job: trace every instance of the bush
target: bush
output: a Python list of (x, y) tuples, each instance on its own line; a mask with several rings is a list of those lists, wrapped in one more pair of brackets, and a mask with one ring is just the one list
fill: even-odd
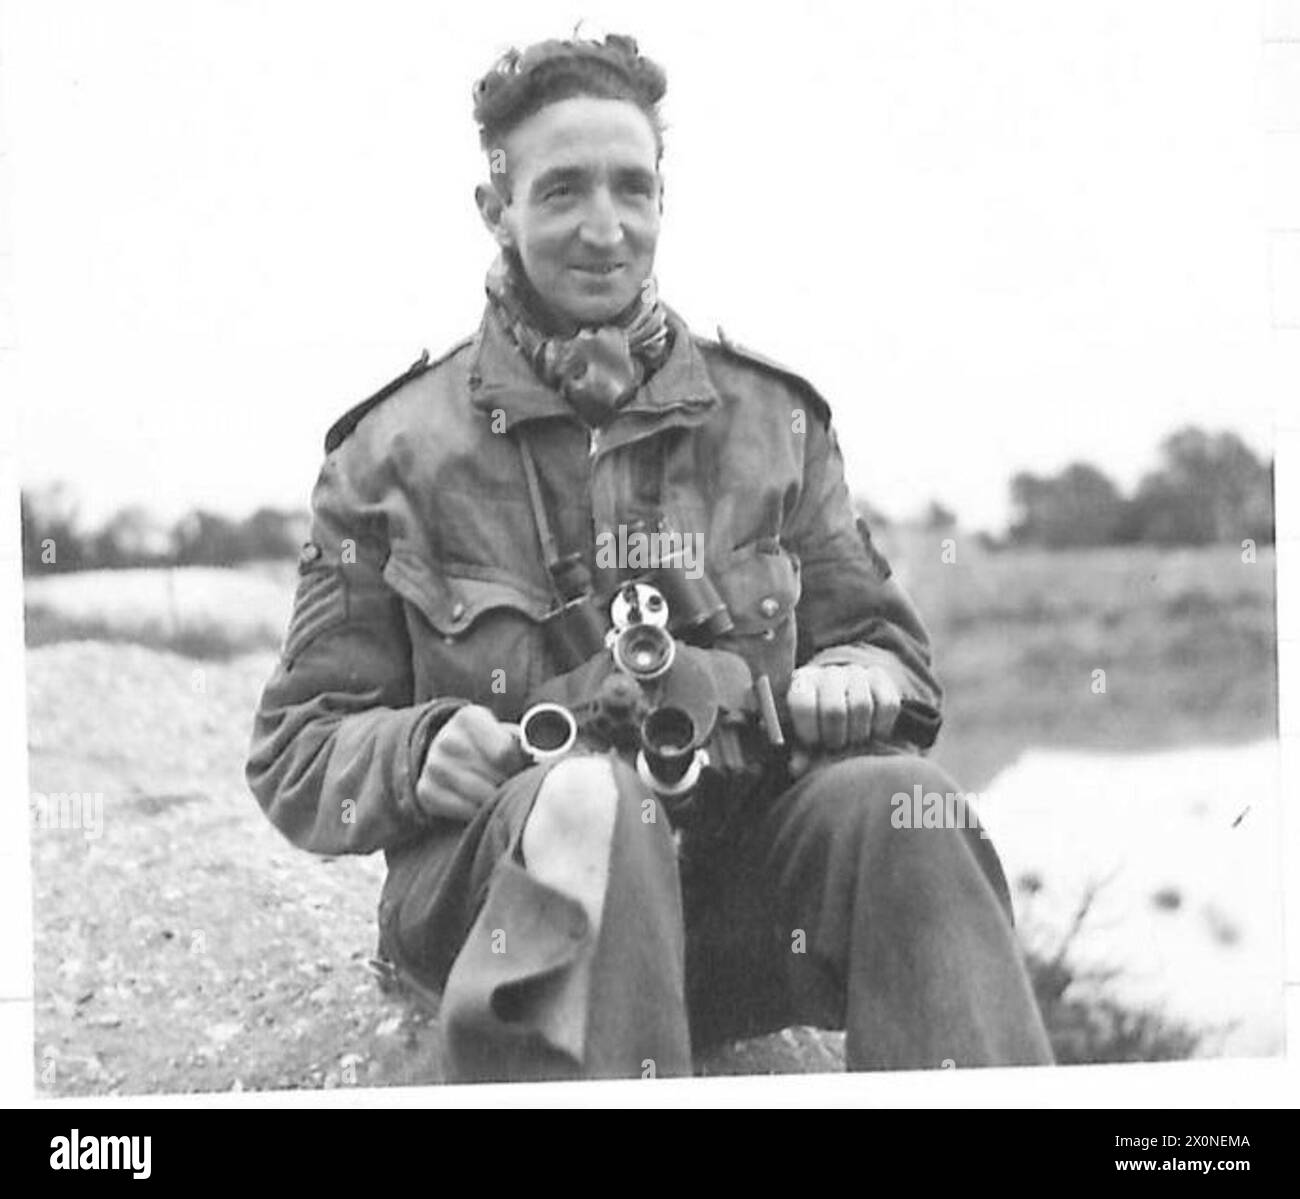
[[(1096, 894), (1095, 890), (1084, 897), (1067, 931), (1054, 951), (1030, 950), (1026, 955), (1027, 969), (1058, 1065), (1145, 1062), (1189, 1059), (1197, 1055), (1204, 1042), (1206, 1034), (1153, 1008), (1126, 1005), (1100, 992), (1099, 986), (1117, 977), (1115, 971), (1085, 972), (1072, 960), (1071, 952)], [(1034, 892), (1022, 882), (1022, 889)]]

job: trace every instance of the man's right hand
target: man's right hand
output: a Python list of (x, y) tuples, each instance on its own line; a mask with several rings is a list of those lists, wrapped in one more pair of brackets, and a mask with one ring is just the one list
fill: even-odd
[(515, 726), (503, 723), (485, 706), (468, 705), (457, 710), (436, 735), (430, 745), (416, 788), (416, 800), (427, 815), (470, 821), (504, 781), (532, 763), (520, 744)]

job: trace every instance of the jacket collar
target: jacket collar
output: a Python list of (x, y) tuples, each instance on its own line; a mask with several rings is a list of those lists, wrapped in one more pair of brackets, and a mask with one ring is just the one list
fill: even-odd
[[(487, 415), (502, 411), (509, 425), (546, 418), (578, 419), (576, 412), (560, 393), (544, 385), (508, 336), (489, 303), (485, 310), (469, 378), (472, 405)], [(661, 366), (609, 420), (606, 430), (627, 422), (629, 416), (656, 418), (678, 411), (704, 416), (720, 402), (701, 356), (684, 321), (671, 309), (666, 309), (674, 337), (673, 348)], [(645, 422), (657, 426), (658, 420)]]

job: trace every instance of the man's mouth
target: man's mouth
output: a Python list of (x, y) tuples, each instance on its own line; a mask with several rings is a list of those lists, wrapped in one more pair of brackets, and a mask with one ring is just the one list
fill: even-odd
[(579, 273), (600, 277), (605, 277), (613, 274), (622, 269), (623, 263), (609, 263), (607, 264), (575, 264), (571, 269)]

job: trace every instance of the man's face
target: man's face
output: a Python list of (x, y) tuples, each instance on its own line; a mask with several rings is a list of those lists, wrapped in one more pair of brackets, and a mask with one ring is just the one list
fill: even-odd
[(564, 322), (582, 325), (606, 323), (628, 306), (652, 272), (660, 221), (661, 188), (654, 133), (646, 116), (630, 101), (578, 97), (550, 104), (512, 130), (504, 145), (510, 198), (501, 208), (494, 230), (518, 252), (530, 283), (553, 314)]

